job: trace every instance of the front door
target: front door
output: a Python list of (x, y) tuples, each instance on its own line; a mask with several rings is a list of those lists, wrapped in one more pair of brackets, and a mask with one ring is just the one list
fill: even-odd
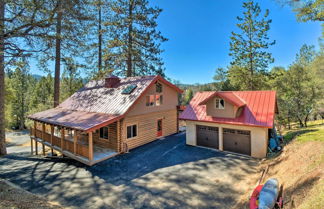
[(162, 119), (158, 119), (157, 122), (157, 137), (163, 136), (162, 135)]

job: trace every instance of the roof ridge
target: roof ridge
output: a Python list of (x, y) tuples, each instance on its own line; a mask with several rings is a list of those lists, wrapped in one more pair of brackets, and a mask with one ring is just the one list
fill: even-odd
[(232, 92), (233, 94), (245, 104), (246, 104), (246, 101), (235, 93), (236, 92)]

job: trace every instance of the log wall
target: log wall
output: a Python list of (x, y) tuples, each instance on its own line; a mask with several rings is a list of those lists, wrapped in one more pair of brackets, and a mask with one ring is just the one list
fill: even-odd
[[(121, 132), (121, 136), (122, 142), (126, 143), (128, 149), (132, 149), (142, 145), (153, 141), (157, 139), (157, 120), (162, 118), (162, 136), (165, 136), (173, 134), (177, 132), (177, 112), (176, 108), (172, 110), (163, 111), (128, 117), (126, 116), (122, 123)], [(127, 139), (127, 126), (132, 125), (137, 124), (137, 136), (133, 138)], [(125, 149), (125, 145), (122, 145), (122, 149)]]
[(94, 144), (98, 145), (102, 147), (109, 148), (114, 150), (118, 150), (117, 133), (117, 122), (108, 125), (108, 139), (106, 139), (100, 138), (100, 133), (98, 129), (93, 135)]

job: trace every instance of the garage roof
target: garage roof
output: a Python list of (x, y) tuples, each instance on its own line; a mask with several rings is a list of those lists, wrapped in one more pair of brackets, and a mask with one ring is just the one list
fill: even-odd
[(236, 118), (225, 118), (208, 116), (206, 113), (206, 105), (203, 104), (209, 99), (219, 94), (220, 92), (211, 91), (207, 92), (197, 92), (186, 108), (184, 112), (180, 115), (179, 119), (186, 120), (199, 121), (228, 124), (239, 125), (253, 126), (260, 127), (272, 128), (273, 126), (274, 118), (276, 110), (276, 91), (233, 91), (221, 92), (222, 95), (229, 94), (239, 97), (241, 101), (245, 103), (245, 106), (242, 106), (243, 110), (240, 116)]
[(244, 100), (237, 95), (232, 91), (223, 91), (221, 92), (215, 92), (199, 103), (199, 105), (201, 105), (205, 104), (211, 99), (215, 97), (219, 97), (238, 107), (244, 106), (246, 104)]

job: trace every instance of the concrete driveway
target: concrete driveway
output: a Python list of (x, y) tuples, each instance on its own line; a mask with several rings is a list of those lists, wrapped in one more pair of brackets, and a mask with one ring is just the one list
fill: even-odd
[(183, 133), (158, 140), (133, 150), (129, 153), (110, 159), (90, 167), (69, 159), (50, 159), (32, 156), (27, 152), (16, 152), (0, 159), (0, 177), (8, 180), (31, 192), (42, 195), (53, 201), (58, 201), (64, 206), (75, 208), (226, 208), (230, 208), (241, 195), (246, 192), (246, 181), (250, 174), (255, 173), (254, 169), (259, 161), (248, 157), (202, 148), (185, 145), (185, 134)]

